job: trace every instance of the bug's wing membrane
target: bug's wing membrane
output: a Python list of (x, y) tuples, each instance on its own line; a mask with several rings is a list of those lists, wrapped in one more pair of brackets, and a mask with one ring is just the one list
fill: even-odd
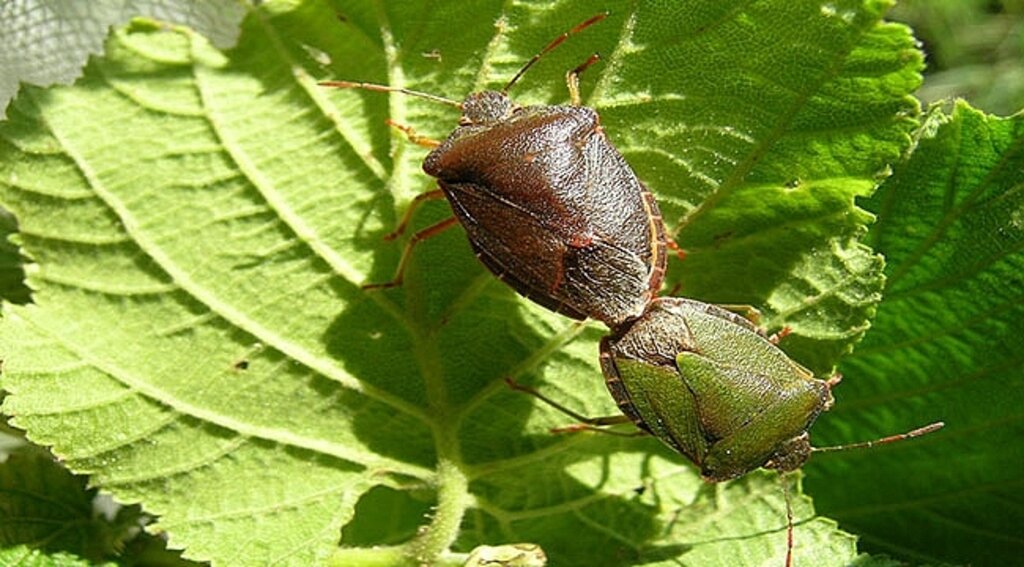
[(590, 312), (613, 327), (631, 318), (639, 317), (661, 286), (665, 270), (665, 231), (657, 204), (621, 155), (611, 144), (599, 128), (596, 119), (589, 127), (575, 130), (572, 136), (572, 143), (538, 161), (541, 166), (546, 168), (549, 176), (564, 175), (565, 179), (557, 193), (575, 211), (598, 211), (581, 219), (579, 224), (586, 227), (589, 245), (580, 248), (567, 269), (568, 288), (580, 297), (590, 299)]
[(585, 247), (570, 249), (565, 260), (565, 275), (564, 294), (596, 317), (613, 325), (631, 317), (638, 316), (651, 296), (648, 267), (639, 257), (602, 238), (594, 240)]
[(576, 245), (563, 226), (552, 223), (549, 219), (493, 193), (481, 191), (476, 185), (442, 183), (456, 215), (468, 233), (469, 240), (477, 255), (489, 269), (523, 295), (545, 307), (577, 319), (584, 319), (588, 313), (601, 320), (617, 322), (641, 312), (649, 294), (649, 269), (639, 257), (602, 238)]
[[(475, 185), (442, 183), (454, 212), (467, 232), (471, 246), (479, 259), (498, 277), (526, 297), (551, 310), (576, 319), (585, 319), (587, 314), (553, 293), (551, 288), (564, 282), (564, 261), (568, 248), (552, 230), (528, 211), (481, 191)], [(529, 254), (522, 254), (523, 249), (530, 250)]]
[(628, 375), (631, 379), (623, 384), (633, 408), (643, 421), (642, 426), (663, 441), (669, 441), (673, 447), (699, 465), (703, 462), (708, 447), (702, 428), (693, 394), (681, 384), (680, 375), (670, 368), (656, 366), (624, 358), (616, 358), (614, 362), (617, 372)]

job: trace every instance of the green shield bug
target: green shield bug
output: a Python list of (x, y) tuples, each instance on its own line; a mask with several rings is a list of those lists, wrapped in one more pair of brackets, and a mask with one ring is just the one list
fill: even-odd
[[(716, 306), (682, 298), (661, 298), (652, 302), (643, 316), (602, 339), (600, 360), (607, 386), (623, 413), (638, 426), (695, 462), (706, 480), (715, 482), (736, 478), (762, 466), (784, 472), (798, 469), (814, 452), (835, 449), (811, 447), (808, 430), (818, 416), (833, 405), (832, 387), (839, 382), (838, 375), (823, 381), (791, 359), (747, 319)], [(913, 437), (938, 429), (943, 424), (936, 424), (895, 437)]]
[(406, 264), (414, 245), (461, 222), (475, 254), (487, 268), (521, 294), (547, 308), (576, 319), (592, 317), (614, 327), (641, 314), (660, 289), (664, 277), (668, 240), (656, 201), (605, 135), (596, 111), (581, 104), (578, 83), (579, 74), (598, 59), (597, 54), (566, 74), (571, 106), (519, 106), (506, 93), (533, 64), (572, 35), (605, 18), (606, 14), (597, 14), (556, 38), (526, 63), (501, 91), (486, 90), (469, 94), (461, 103), (426, 93), (382, 85), (341, 81), (320, 83), (327, 86), (402, 93), (456, 106), (461, 110), (459, 125), (442, 143), (423, 138), (406, 126), (397, 125), (413, 142), (432, 148), (422, 165), (425, 172), (438, 180), (439, 189), (418, 195), (389, 239), (402, 234), (417, 205), (429, 199), (447, 198), (455, 216), (415, 233), (407, 243), (393, 281), (363, 286), (369, 288), (400, 286)]
[[(748, 319), (717, 306), (683, 298), (667, 297), (653, 300), (641, 317), (621, 325), (601, 341), (600, 361), (609, 391), (624, 415), (596, 418), (583, 417), (532, 389), (509, 380), (511, 387), (531, 394), (583, 423), (560, 431), (587, 429), (629, 421), (691, 460), (709, 483), (730, 480), (762, 467), (785, 472), (800, 468), (812, 453), (860, 448), (921, 436), (943, 427), (941, 422), (878, 440), (836, 447), (812, 447), (808, 431), (818, 416), (833, 405), (832, 389), (839, 381), (838, 375), (826, 380), (818, 379), (808, 370), (791, 359)], [(787, 511), (787, 566), (792, 562), (792, 517)]]
[(695, 462), (705, 479), (715, 482), (735, 478), (762, 466), (788, 471), (799, 467), (811, 453), (807, 430), (820, 413), (832, 406), (831, 382), (819, 380), (773, 345), (745, 318), (716, 306), (679, 298), (665, 298), (652, 303), (645, 315), (602, 341), (600, 359), (607, 386), (620, 408), (635, 424)]
[[(917, 437), (944, 427), (941, 422), (875, 441), (836, 447), (812, 447), (808, 431), (818, 416), (834, 404), (831, 390), (839, 381), (838, 375), (823, 381), (791, 359), (747, 319), (716, 306), (681, 298), (663, 298), (652, 301), (643, 316), (617, 329), (613, 335), (602, 339), (600, 360), (608, 389), (624, 414), (642, 430), (648, 432), (695, 463), (706, 481), (715, 482), (733, 479), (761, 467), (787, 472), (801, 467), (813, 452), (852, 449)], [(787, 494), (787, 566), (792, 562), (792, 519)]]

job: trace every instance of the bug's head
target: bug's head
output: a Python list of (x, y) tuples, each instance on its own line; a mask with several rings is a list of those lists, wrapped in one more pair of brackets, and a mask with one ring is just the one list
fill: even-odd
[(503, 121), (511, 116), (514, 111), (518, 108), (505, 93), (497, 91), (482, 91), (469, 94), (461, 104), (462, 116), (459, 123), (464, 126), (469, 125), (485, 125)]
[(812, 449), (809, 438), (809, 433), (805, 431), (802, 434), (783, 442), (777, 447), (775, 452), (764, 466), (766, 468), (773, 469), (783, 472), (793, 471), (801, 467), (809, 458), (812, 452)]

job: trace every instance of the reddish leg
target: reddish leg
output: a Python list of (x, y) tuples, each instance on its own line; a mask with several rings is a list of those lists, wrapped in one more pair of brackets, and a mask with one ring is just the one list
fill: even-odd
[(383, 237), (387, 242), (396, 239), (404, 233), (416, 209), (424, 202), (430, 200), (444, 199), (444, 193), (440, 188), (417, 195), (412, 201), (406, 210), (401, 220), (394, 230)]
[(413, 249), (417, 244), (428, 238), (435, 236), (457, 224), (458, 222), (457, 217), (451, 217), (415, 233), (409, 240), (404, 249), (394, 278), (390, 282), (366, 284), (361, 287), (367, 290), (388, 288), (400, 286), (403, 282), (404, 272)]
[(675, 252), (676, 255), (679, 260), (685, 260), (687, 254), (675, 241), (672, 237), (667, 234), (665, 236), (666, 244), (667, 248), (668, 248)]
[(432, 149), (441, 145), (441, 142), (418, 134), (413, 127), (399, 123), (388, 118), (385, 122), (386, 124), (399, 130), (404, 133), (411, 142), (421, 146)]
[(768, 336), (768, 341), (775, 345), (779, 344), (781, 340), (792, 333), (792, 328), (788, 326), (785, 326), (777, 332), (772, 334), (773, 335)]
[(830, 389), (831, 389), (838, 385), (842, 380), (843, 376), (840, 372), (836, 372), (826, 381)]
[(572, 433), (582, 431), (592, 431), (607, 434), (630, 437), (646, 435), (642, 431), (627, 433), (602, 429), (606, 426), (631, 422), (626, 415), (607, 416), (594, 418), (585, 416), (576, 412), (553, 400), (531, 387), (523, 385), (510, 378), (505, 378), (507, 385), (514, 390), (533, 396), (555, 409), (579, 421), (579, 423), (552, 429), (551, 433)]

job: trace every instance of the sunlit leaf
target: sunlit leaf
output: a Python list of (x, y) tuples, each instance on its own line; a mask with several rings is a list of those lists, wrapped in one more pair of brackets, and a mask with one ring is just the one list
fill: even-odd
[[(479, 544), (539, 543), (553, 564), (681, 562), (694, 565), (782, 563), (786, 550), (784, 499), (774, 475), (760, 473), (726, 485), (706, 486), (692, 468), (653, 441), (548, 434), (569, 419), (506, 387), (501, 378), (511, 375), (590, 415), (615, 413), (597, 365), (598, 325), (579, 326), (527, 302), (484, 271), (457, 230), (430, 240), (415, 253), (403, 289), (368, 293), (359, 284), (390, 279), (402, 246), (381, 240), (413, 196), (433, 186), (419, 168), (425, 151), (385, 126), (386, 117), (414, 127), (423, 135), (442, 138), (457, 123), (456, 111), (423, 100), (319, 87), (317, 80), (336, 78), (393, 83), (454, 98), (482, 88), (499, 88), (531, 55), (557, 35), (600, 9), (588, 4), (507, 6), (501, 3), (302, 3), (268, 2), (247, 17), (236, 49), (221, 52), (190, 31), (141, 22), (116, 33), (73, 88), (25, 89), (0, 127), (0, 201), (17, 215), (35, 305), (5, 306), (1, 332), (6, 412), (29, 436), (125, 503), (140, 502), (187, 557), (226, 564), (284, 562), (302, 565), (364, 553), (456, 562)], [(604, 62), (583, 74), (584, 100), (601, 112), (604, 129), (659, 199), (669, 226), (689, 257), (670, 264), (671, 282), (696, 298), (761, 306), (771, 327), (792, 326), (785, 348), (814, 369), (826, 372), (865, 331), (881, 289), (881, 261), (858, 241), (871, 217), (853, 204), (909, 146), (921, 59), (906, 28), (879, 22), (888, 1), (720, 3), (708, 0), (686, 6), (611, 4), (607, 20), (575, 37), (536, 65), (511, 93), (524, 104), (565, 103), (564, 73), (598, 50)], [(797, 498), (796, 558), (810, 565), (846, 565), (855, 558), (854, 540)], [(448, 214), (445, 203), (430, 203), (416, 219), (417, 229)]]

